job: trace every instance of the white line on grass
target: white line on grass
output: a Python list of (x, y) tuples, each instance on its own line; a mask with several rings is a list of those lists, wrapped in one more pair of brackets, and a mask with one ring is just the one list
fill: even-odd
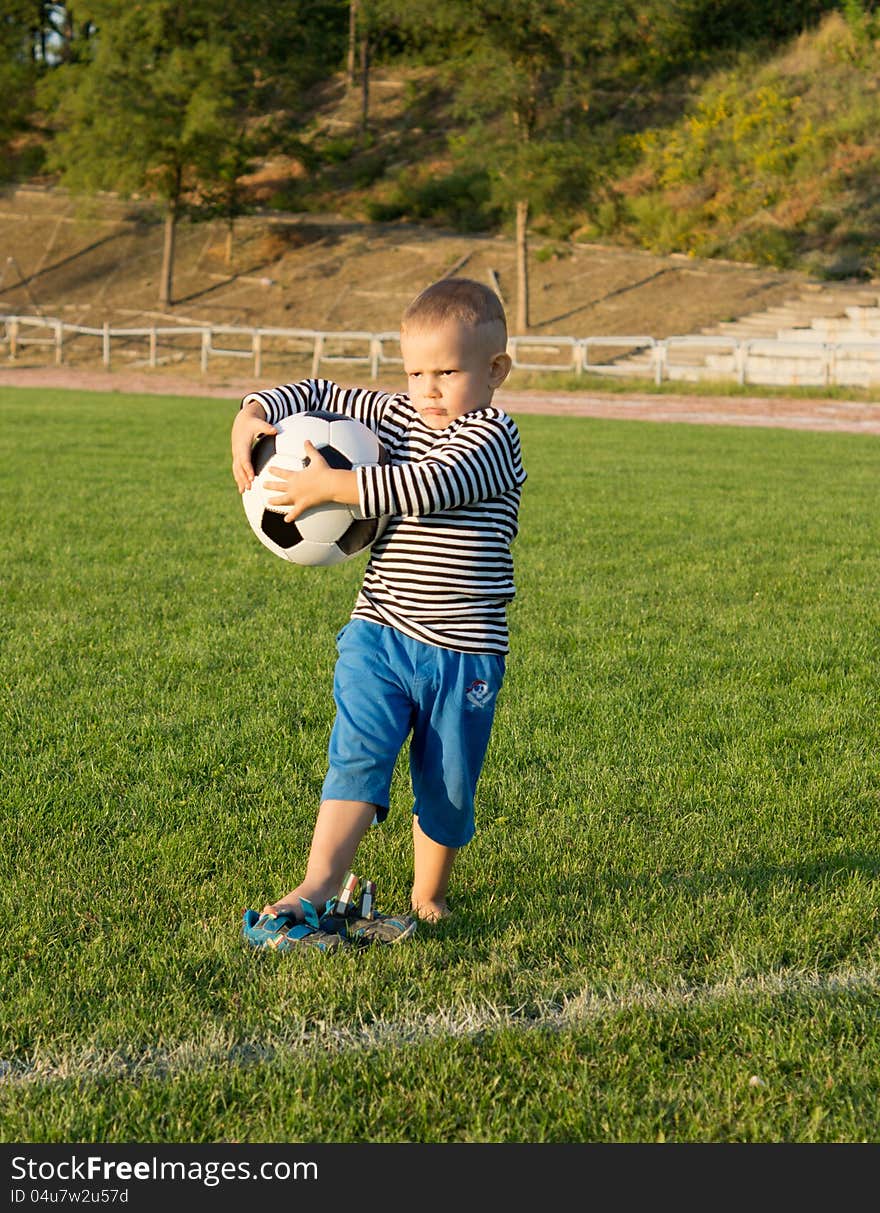
[(790, 970), (708, 984), (691, 984), (681, 981), (667, 987), (635, 986), (625, 992), (588, 987), (556, 1004), (548, 1003), (540, 1010), (464, 1002), (435, 1014), (416, 1014), (410, 1019), (379, 1020), (347, 1026), (324, 1022), (294, 1024), (285, 1034), (268, 1036), (263, 1040), (236, 1040), (225, 1032), (165, 1049), (151, 1049), (135, 1055), (122, 1050), (108, 1051), (84, 1050), (65, 1059), (0, 1060), (0, 1083), (53, 1083), (86, 1078), (167, 1078), (176, 1074), (268, 1063), (305, 1051), (331, 1053), (414, 1044), (437, 1038), (465, 1038), (500, 1030), (533, 1030), (556, 1031), (606, 1019), (631, 1010), (659, 1013), (755, 1001), (793, 994), (817, 997), (876, 990), (880, 984), (880, 968), (876, 966), (827, 974)]

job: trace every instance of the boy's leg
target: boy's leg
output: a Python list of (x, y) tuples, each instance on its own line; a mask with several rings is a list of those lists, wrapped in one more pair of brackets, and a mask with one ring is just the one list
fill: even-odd
[(417, 817), (413, 816), (412, 825), (414, 865), (414, 875), (411, 899), (412, 910), (424, 921), (436, 921), (447, 916), (449, 912), (446, 900), (446, 896), (449, 879), (458, 848), (446, 847), (433, 841), (421, 830)]
[(489, 743), (498, 692), (503, 681), (505, 665), (503, 655), (472, 655), (439, 648), (425, 651), (435, 677), (424, 681), (411, 741), (409, 759), (414, 796), (413, 817), (414, 873), (412, 905), (420, 917), (428, 920), (442, 918), (449, 913), (446, 901), (447, 886), (456, 854), (474, 834), (474, 796)]
[[(328, 771), (322, 790), (322, 800), (313, 833), (306, 873), (300, 884), (262, 912), (292, 913), (301, 918), (300, 897), (310, 901), (319, 912), (326, 901), (337, 892), (347, 872), (352, 869), (357, 846), (375, 818), (382, 822), (388, 811), (388, 796), (395, 760), (409, 729), (410, 703), (383, 660), (383, 645), (391, 634), (390, 630), (355, 619), (337, 636), (338, 656), (334, 674), (334, 698), (337, 708), (328, 751)], [(371, 795), (375, 800), (355, 799)]]
[(300, 897), (310, 901), (320, 913), (326, 901), (337, 892), (346, 874), (352, 867), (357, 847), (373, 820), (377, 806), (365, 802), (327, 799), (321, 803), (312, 838), (305, 877), (297, 887), (275, 902), (263, 908), (263, 913), (290, 913), (303, 920)]

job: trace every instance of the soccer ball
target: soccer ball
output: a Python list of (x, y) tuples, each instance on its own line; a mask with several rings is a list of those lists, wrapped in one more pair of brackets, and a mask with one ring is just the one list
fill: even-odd
[(257, 538), (274, 554), (292, 563), (310, 566), (329, 566), (351, 559), (369, 548), (385, 529), (389, 517), (358, 519), (348, 505), (329, 503), (307, 510), (293, 522), (285, 522), (284, 515), (289, 506), (268, 505), (268, 498), (278, 495), (276, 490), (265, 490), (265, 481), (275, 479), (268, 471), (272, 465), (298, 471), (309, 465), (303, 444), (309, 439), (332, 468), (349, 469), (372, 464), (386, 464), (389, 460), (386, 450), (376, 435), (362, 423), (343, 414), (320, 410), (291, 415), (275, 425), (278, 434), (261, 436), (255, 444), (251, 456), (255, 476), (252, 486), (242, 494), (246, 517)]

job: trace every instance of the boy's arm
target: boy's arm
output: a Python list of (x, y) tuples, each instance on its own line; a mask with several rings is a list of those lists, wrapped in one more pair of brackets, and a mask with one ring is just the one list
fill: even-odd
[(258, 400), (251, 398), (244, 401), (233, 422), (231, 436), (232, 458), (232, 472), (240, 493), (251, 487), (254, 477), (251, 455), (254, 444), (261, 435), (276, 433), (275, 427), (267, 422), (263, 408)]
[(375, 517), (385, 514), (425, 515), (493, 498), (521, 485), (527, 477), (521, 462), (517, 427), (507, 415), (496, 416), (469, 422), (467, 433), (461, 432), (436, 455), (415, 462), (392, 465), (366, 465), (353, 470), (333, 469), (308, 441), (309, 466), (297, 472), (270, 465), (274, 479), (265, 483), (268, 490), (276, 492), (269, 504), (290, 506), (284, 521), (294, 521), (304, 510), (329, 502), (353, 505), (360, 517)]
[(270, 389), (249, 393), (244, 398), (242, 407), (256, 403), (260, 407), (265, 418), (272, 424), (295, 413), (322, 410), (337, 412), (353, 417), (376, 432), (385, 408), (391, 396), (385, 392), (360, 388), (342, 388), (332, 380), (308, 379)]
[(309, 459), (308, 466), (298, 472), (271, 465), (268, 470), (274, 477), (265, 481), (266, 491), (276, 495), (267, 498), (269, 505), (285, 505), (291, 507), (284, 516), (284, 522), (292, 522), (305, 511), (320, 504), (335, 503), (357, 506), (359, 502), (358, 481), (356, 471), (332, 468), (310, 441), (306, 440), (304, 446)]
[(414, 462), (359, 467), (353, 474), (357, 476), (359, 489), (359, 514), (364, 517), (376, 517), (385, 514), (426, 515), (463, 507), (497, 497), (522, 485), (527, 477), (521, 459), (520, 442), (517, 427), (508, 415), (493, 410), (479, 417), (471, 414), (446, 443), (438, 443), (428, 456)]
[[(249, 393), (245, 396), (232, 427), (233, 474), (240, 493), (251, 487), (254, 477), (251, 454), (254, 443), (263, 434), (277, 433), (274, 423), (296, 413), (316, 411), (321, 409), (346, 414), (360, 421), (374, 432), (378, 432), (384, 407), (391, 398), (388, 393), (359, 389), (343, 389), (330, 380), (305, 380), (271, 389)], [(331, 497), (322, 500), (335, 500)]]

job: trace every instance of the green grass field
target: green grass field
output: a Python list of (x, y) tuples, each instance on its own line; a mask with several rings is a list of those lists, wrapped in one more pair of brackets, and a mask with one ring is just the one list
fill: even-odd
[[(518, 597), (511, 611), (513, 650), (479, 798), (477, 836), (455, 869), (452, 918), (395, 950), (275, 956), (245, 949), (239, 914), (288, 889), (300, 873), (323, 780), (335, 635), (352, 605), (363, 563), (302, 570), (272, 557), (249, 532), (228, 465), (233, 402), (7, 389), (2, 395), (2, 921), (0, 971), (0, 1123), (4, 1142), (878, 1142), (880, 873), (880, 613), (880, 441), (870, 436), (521, 416), (528, 476), (516, 549)], [(368, 833), (357, 867), (377, 880), (381, 908), (405, 909), (410, 876), (408, 787), (402, 762), (387, 826)]]

